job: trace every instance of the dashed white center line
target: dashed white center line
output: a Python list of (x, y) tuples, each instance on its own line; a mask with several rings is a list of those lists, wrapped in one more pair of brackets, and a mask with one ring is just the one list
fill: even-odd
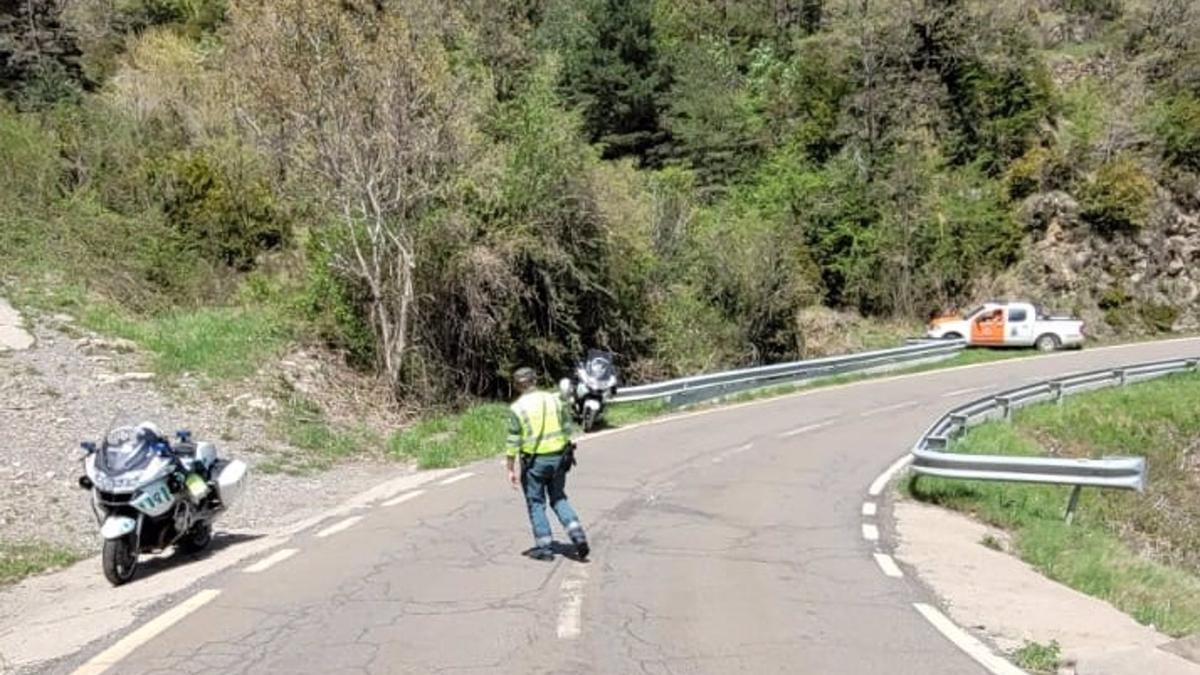
[(862, 506), (862, 515), (866, 517), (872, 517), (876, 515), (877, 511), (877, 505), (873, 502), (864, 502)]
[(425, 493), (425, 490), (417, 490), (405, 493), (382, 503), (382, 506), (387, 507), (394, 506), (409, 501), (418, 497)]
[(904, 575), (890, 555), (879, 553), (872, 554), (877, 564), (885, 575), (892, 578), (902, 578)]
[(914, 407), (920, 404), (916, 401), (906, 401), (906, 402), (880, 407), (866, 412), (860, 413), (860, 417), (869, 417), (886, 413)]
[(558, 619), (557, 630), (557, 636), (561, 639), (575, 639), (581, 634), (581, 614), (583, 598), (583, 591), (587, 575), (587, 567), (577, 566), (574, 572), (564, 579), (561, 586), (562, 603)]
[(753, 447), (753, 443), (748, 443), (743, 445), (721, 453), (712, 459), (712, 463), (716, 464), (721, 462), (728, 458), (746, 451)]
[(984, 387), (973, 387), (971, 388), (961, 389), (948, 392), (941, 394), (941, 398), (950, 398), (984, 390)]
[(816, 423), (807, 425), (779, 434), (779, 438), (784, 438), (791, 437), (829, 426), (834, 422), (830, 420), (824, 422)]
[(862, 526), (862, 535), (865, 540), (870, 541), (877, 541), (879, 538), (879, 533), (878, 529), (875, 525), (863, 523)]
[(341, 521), (322, 530), (315, 535), (318, 538), (325, 538), (343, 531), (353, 526), (363, 519), (363, 516), (352, 516)]
[(109, 648), (94, 657), (75, 670), (73, 675), (100, 675), (114, 666), (142, 645), (148, 642), (190, 614), (214, 599), (220, 594), (219, 590), (208, 589), (200, 591), (195, 595), (145, 624), (140, 628), (127, 635)]
[(465, 472), (460, 474), (447, 478), (439, 482), (438, 484), (444, 486), (450, 485), (471, 477), (475, 475), (473, 472)]
[(299, 549), (283, 549), (264, 559), (245, 568), (243, 572), (250, 573), (259, 573), (264, 571), (275, 565), (284, 561), (298, 553)]

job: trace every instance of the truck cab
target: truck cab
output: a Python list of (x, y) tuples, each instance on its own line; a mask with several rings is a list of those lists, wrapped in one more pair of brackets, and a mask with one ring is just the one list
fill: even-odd
[(1052, 351), (1067, 347), (1081, 347), (1084, 341), (1083, 322), (1069, 317), (1054, 317), (1048, 315), (1038, 307), (1028, 302), (988, 302), (960, 316), (941, 317), (933, 320), (927, 333), (928, 337), (936, 339), (965, 339), (970, 346), (1007, 347), (1036, 347), (1042, 351)]

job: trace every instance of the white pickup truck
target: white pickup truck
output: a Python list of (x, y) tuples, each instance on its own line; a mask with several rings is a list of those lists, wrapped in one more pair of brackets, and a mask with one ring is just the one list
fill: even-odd
[(1067, 347), (1081, 347), (1084, 340), (1084, 322), (1068, 317), (1048, 317), (1040, 308), (1026, 302), (989, 302), (961, 316), (940, 317), (932, 321), (927, 334), (932, 339), (966, 339), (970, 346), (1036, 346), (1038, 350), (1047, 352)]

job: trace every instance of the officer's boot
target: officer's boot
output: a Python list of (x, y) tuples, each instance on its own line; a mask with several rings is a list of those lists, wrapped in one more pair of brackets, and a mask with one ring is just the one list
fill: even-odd
[(582, 527), (577, 521), (569, 525), (567, 529), (570, 538), (575, 547), (576, 556), (581, 559), (586, 559), (590, 552), (590, 547), (587, 540), (586, 535)]

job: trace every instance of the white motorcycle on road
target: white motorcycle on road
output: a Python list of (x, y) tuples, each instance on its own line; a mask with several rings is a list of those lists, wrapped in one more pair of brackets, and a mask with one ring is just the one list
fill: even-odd
[(609, 399), (617, 393), (617, 373), (611, 352), (593, 349), (589, 351), (586, 361), (577, 364), (573, 378), (565, 378), (560, 381), (559, 386), (562, 398), (570, 405), (573, 417), (583, 428), (585, 432), (591, 431), (600, 422)]
[(213, 444), (192, 442), (189, 431), (176, 432), (177, 443), (171, 445), (153, 423), (113, 427), (99, 444), (83, 442), (85, 474), (78, 479), (80, 487), (92, 491), (92, 508), (99, 524), (103, 543), (102, 565), (105, 576), (115, 586), (131, 581), (136, 571), (140, 554), (155, 552), (173, 545), (186, 552), (197, 552), (207, 547), (212, 539), (212, 524), (238, 497), (243, 488), (247, 467), (242, 461), (220, 459)]

